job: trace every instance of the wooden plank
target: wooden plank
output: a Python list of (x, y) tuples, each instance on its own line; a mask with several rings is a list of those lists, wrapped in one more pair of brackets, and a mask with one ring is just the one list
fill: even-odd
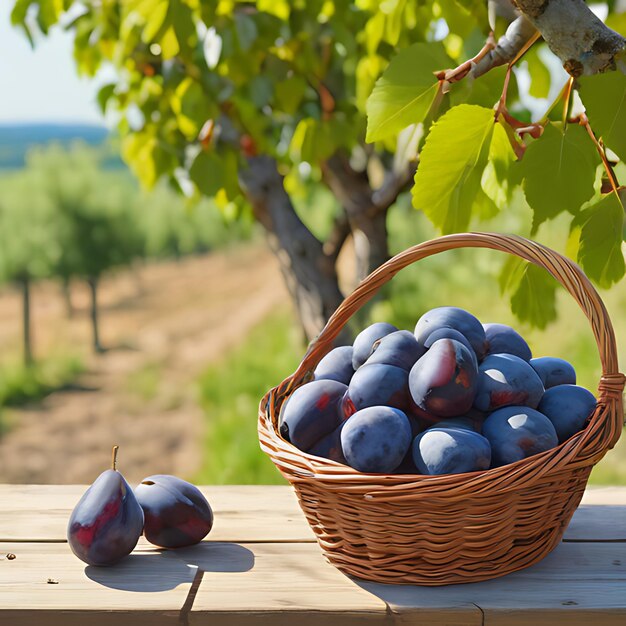
[[(215, 511), (215, 525), (208, 538), (217, 541), (262, 542), (314, 542), (314, 536), (299, 507), (292, 489), (286, 486), (213, 486), (201, 487)], [(87, 486), (65, 485), (0, 485), (0, 541), (65, 541), (67, 521), (72, 509)], [(607, 505), (600, 510), (587, 506), (581, 506), (574, 516), (565, 536), (566, 540), (613, 541), (626, 539), (626, 516), (623, 509), (616, 505), (626, 506), (626, 488), (594, 488), (586, 490), (582, 505)]]
[[(151, 549), (140, 549), (114, 567), (98, 568), (87, 566), (73, 555), (66, 544), (18, 543), (1, 543), (0, 551), (0, 624), (63, 624), (70, 623), (95, 625), (106, 624), (136, 624), (135, 614), (152, 619), (155, 624), (177, 624), (197, 570), (178, 559)], [(15, 554), (16, 559), (8, 560), (5, 556), (8, 552)]]
[(175, 555), (187, 564), (193, 564), (204, 572), (194, 600), (190, 616), (217, 615), (227, 613), (255, 615), (262, 614), (313, 612), (369, 615), (385, 617), (387, 605), (381, 600), (365, 591), (324, 560), (317, 545), (307, 543), (279, 544), (269, 543), (241, 544), (204, 542), (199, 546), (177, 550)]
[(603, 624), (626, 624), (626, 544), (576, 543), (562, 543), (541, 562), (525, 570), (494, 580), (471, 584), (429, 588), (414, 586), (399, 586), (360, 582), (360, 586), (380, 598), (396, 610), (408, 610), (426, 603), (430, 606), (448, 606), (454, 602), (472, 604), (483, 612), (485, 626), (528, 626), (587, 625), (593, 621)]
[(626, 505), (615, 506), (597, 505), (581, 505), (576, 511), (563, 537), (563, 541), (587, 541), (614, 542), (619, 541), (626, 542)]
[[(299, 541), (314, 542), (315, 538), (302, 513), (292, 489), (287, 486), (211, 486), (201, 488), (214, 510), (215, 524), (209, 536), (214, 541)], [(71, 511), (88, 486), (77, 485), (0, 485), (0, 541), (38, 541), (61, 542), (66, 540), (66, 527)]]

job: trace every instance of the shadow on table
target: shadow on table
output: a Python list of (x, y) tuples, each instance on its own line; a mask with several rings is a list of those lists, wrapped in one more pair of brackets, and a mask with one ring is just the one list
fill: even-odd
[(141, 550), (130, 555), (114, 566), (110, 567), (86, 566), (85, 573), (88, 578), (106, 587), (133, 592), (160, 592), (175, 588), (181, 584), (192, 583), (198, 572), (244, 572), (253, 569), (255, 561), (254, 554), (248, 549), (236, 543), (206, 541), (194, 546), (172, 550)]

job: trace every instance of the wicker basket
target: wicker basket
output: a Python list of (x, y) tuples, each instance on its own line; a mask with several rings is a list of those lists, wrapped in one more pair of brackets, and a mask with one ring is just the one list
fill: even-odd
[[(377, 269), (342, 303), (308, 351), (296, 372), (261, 400), (258, 429), (261, 446), (295, 490), (301, 506), (327, 559), (344, 573), (372, 581), (432, 585), (472, 582), (498, 577), (529, 566), (546, 556), (559, 542), (582, 496), (592, 468), (618, 440), (623, 422), (622, 399), (625, 377), (618, 370), (614, 333), (608, 314), (597, 292), (577, 265), (550, 249), (521, 237), (487, 233), (470, 233), (443, 237), (409, 248)], [(364, 474), (338, 463), (306, 454), (283, 439), (278, 432), (278, 417), (282, 402), (300, 385), (307, 381), (320, 359), (332, 348), (332, 342), (349, 318), (403, 267), (436, 253), (462, 247), (489, 248), (516, 255), (546, 269), (566, 288), (588, 317), (598, 346), (603, 374), (599, 383), (597, 408), (587, 427), (554, 449), (499, 468), (465, 474), (433, 476)]]

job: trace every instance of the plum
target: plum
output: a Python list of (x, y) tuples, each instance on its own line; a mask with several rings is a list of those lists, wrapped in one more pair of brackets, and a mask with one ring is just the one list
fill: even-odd
[(412, 446), (412, 453), (415, 464), (420, 473), (429, 475), (452, 474), (470, 472), (489, 469), (491, 461), (491, 452), (490, 445), (487, 439), (481, 435), (466, 428), (450, 427), (444, 428), (434, 427), (429, 429), (414, 439)]
[(193, 545), (201, 541), (211, 530), (213, 523), (213, 514), (209, 503), (197, 487), (186, 481), (171, 475), (152, 475), (142, 480), (135, 490), (135, 495), (144, 513), (144, 535), (149, 542), (162, 548), (177, 548)]
[(83, 495), (71, 514), (67, 530), (68, 543), (72, 551), (79, 559), (93, 566), (106, 566), (113, 565), (132, 552), (141, 535), (144, 524), (143, 512), (131, 488), (116, 467), (117, 445), (113, 450), (112, 468), (103, 472)]
[(352, 364), (353, 350), (353, 346), (340, 346), (327, 353), (320, 361), (314, 372), (314, 380), (334, 380), (342, 383), (348, 385), (354, 372)]
[(384, 405), (404, 410), (407, 406), (409, 400), (407, 383), (408, 379), (408, 372), (398, 367), (382, 364), (366, 364), (355, 372), (348, 388), (344, 403), (344, 414), (348, 416), (356, 411), (373, 406)]
[(349, 418), (341, 431), (341, 442), (344, 455), (350, 466), (362, 472), (377, 473), (390, 473), (399, 466), (406, 454), (411, 442), (411, 427), (405, 413), (397, 409), (385, 406), (373, 406), (358, 411)]
[(432, 309), (423, 315), (418, 321), (415, 330), (415, 336), (420, 344), (424, 345), (429, 335), (434, 331), (443, 328), (449, 328), (457, 330), (468, 340), (479, 360), (483, 358), (487, 348), (485, 332), (479, 320), (469, 312), (457, 307), (444, 306)]
[(587, 420), (596, 408), (596, 400), (592, 393), (582, 387), (571, 384), (564, 384), (549, 388), (545, 393), (538, 407), (539, 411), (547, 416), (554, 426), (560, 443), (565, 441), (577, 432), (582, 430)]
[(553, 425), (545, 415), (530, 407), (522, 406), (509, 406), (497, 410), (490, 414), (483, 424), (482, 435), (487, 438), (491, 446), (492, 454), (492, 466), (496, 467), (524, 459), (552, 448), (558, 445), (558, 438)]
[(478, 367), (478, 361), (474, 350), (466, 337), (456, 330), (452, 328), (439, 328), (431, 333), (424, 342), (424, 348), (429, 349), (435, 341), (446, 338), (455, 340), (461, 343), (467, 347), (474, 359)]
[(429, 431), (435, 428), (440, 428), (447, 429), (451, 428), (467, 430), (475, 432), (478, 432), (475, 421), (468, 417), (457, 417), (453, 418), (449, 418), (441, 420), (429, 427)]
[(409, 389), (411, 397), (416, 406), (429, 414), (441, 417), (450, 417), (462, 415), (471, 408), (474, 398), (478, 373), (475, 361), (467, 347), (454, 339), (440, 339), (434, 343), (426, 353), (418, 360), (409, 373)]
[(530, 364), (519, 357), (509, 354), (494, 354), (486, 357), (480, 365), (476, 395), (473, 406), (480, 411), (491, 411), (506, 406), (528, 406), (535, 409), (538, 405), (545, 389), (539, 377)]
[(507, 325), (496, 323), (483, 324), (488, 346), (487, 355), (504, 353), (508, 354), (512, 354), (526, 361), (530, 361), (532, 357), (532, 353), (527, 343), (521, 335), (511, 327)]
[(400, 330), (389, 334), (374, 343), (373, 352), (364, 365), (379, 364), (392, 365), (404, 369), (408, 371), (425, 352), (425, 348), (419, 345), (414, 335), (407, 330)]
[(343, 398), (348, 388), (345, 384), (332, 380), (314, 380), (296, 389), (282, 407), (280, 418), (280, 432), (282, 436), (303, 451), (310, 449), (315, 443), (334, 430), (341, 422), (343, 418), (341, 411)]
[(369, 358), (372, 353), (375, 342), (383, 337), (399, 330), (391, 324), (382, 322), (377, 322), (367, 327), (357, 335), (353, 343), (353, 367), (355, 371)]
[(338, 462), (343, 464), (348, 465), (341, 446), (341, 432), (344, 426), (348, 422), (343, 422), (335, 430), (321, 439), (308, 450), (309, 454)]
[(538, 357), (530, 360), (530, 364), (537, 373), (546, 389), (559, 385), (566, 384), (576, 384), (576, 373), (574, 368), (568, 361), (554, 357)]

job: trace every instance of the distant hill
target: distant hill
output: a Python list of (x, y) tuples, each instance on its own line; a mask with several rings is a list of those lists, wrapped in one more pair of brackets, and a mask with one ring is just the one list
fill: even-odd
[[(18, 169), (24, 166), (26, 154), (30, 148), (51, 143), (59, 143), (67, 146), (78, 140), (94, 146), (105, 146), (110, 140), (110, 132), (104, 127), (92, 125), (78, 124), (24, 123), (26, 124), (0, 124), (0, 169)], [(104, 161), (105, 168), (122, 168), (126, 167), (118, 156), (111, 151), (111, 156)]]

